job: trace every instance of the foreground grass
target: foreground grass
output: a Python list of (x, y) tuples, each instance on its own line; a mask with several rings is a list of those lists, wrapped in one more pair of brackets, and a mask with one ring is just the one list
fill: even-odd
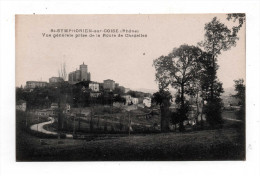
[[(129, 136), (125, 134), (88, 134), (88, 138), (86, 140), (64, 139), (55, 139), (39, 138), (31, 134), (24, 128), (25, 124), (24, 114), (17, 114), (16, 127), (16, 157), (17, 161), (158, 161), (160, 160), (165, 161), (170, 160), (174, 161), (183, 160), (245, 160), (245, 148), (244, 123), (242, 122), (224, 121), (223, 129), (196, 131), (191, 131), (183, 133), (173, 132), (169, 133), (149, 134), (137, 134)], [(35, 117), (31, 115), (27, 119), (30, 125), (37, 121)], [(225, 114), (230, 117), (229, 113)]]
[(241, 142), (243, 137), (234, 129), (223, 129), (221, 130), (214, 130), (200, 131), (182, 134), (180, 133), (169, 133), (157, 134), (126, 136), (123, 137), (105, 136), (88, 141), (63, 139), (64, 140), (50, 139), (45, 139), (46, 145), (40, 145), (40, 139), (26, 134), (26, 143), (26, 148), (22, 148), (25, 150), (20, 150), (23, 145), (19, 143), (17, 154), (17, 161), (78, 161), (107, 160), (111, 161), (132, 160), (138, 161), (161, 160), (245, 160), (244, 146)]

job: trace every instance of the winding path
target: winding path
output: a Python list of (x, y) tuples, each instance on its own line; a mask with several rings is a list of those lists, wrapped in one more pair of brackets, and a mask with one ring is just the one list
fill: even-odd
[[(45, 125), (54, 123), (54, 118), (50, 117), (51, 120), (47, 122), (43, 122), (38, 124), (35, 124), (30, 127), (31, 130), (39, 132), (46, 134), (58, 135), (58, 133), (56, 132), (46, 130), (42, 127)], [(66, 134), (66, 138), (72, 138), (74, 137), (70, 134)]]

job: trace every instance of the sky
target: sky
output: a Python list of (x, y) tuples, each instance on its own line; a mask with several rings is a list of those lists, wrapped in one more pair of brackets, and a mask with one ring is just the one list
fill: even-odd
[[(68, 73), (80, 68), (78, 66), (84, 62), (88, 67), (91, 76), (91, 80), (101, 82), (106, 79), (112, 79), (121, 85), (128, 88), (135, 89), (159, 89), (155, 80), (155, 69), (153, 66), (153, 60), (163, 55), (168, 55), (173, 49), (183, 44), (195, 45), (204, 39), (204, 26), (216, 16), (222, 22), (231, 28), (238, 23), (226, 21), (226, 14), (190, 14), (188, 15), (16, 15), (16, 86), (26, 85), (26, 81), (48, 81), (51, 76), (58, 76), (58, 71), (61, 64), (66, 62), (66, 69)], [(227, 51), (225, 51), (218, 57), (218, 63), (220, 67), (218, 71), (218, 78), (223, 84), (224, 89), (234, 86), (233, 80), (241, 78), (245, 79), (245, 24), (239, 32), (239, 39), (236, 46)], [(50, 29), (65, 29), (92, 29), (96, 30), (113, 29), (127, 29), (138, 30), (140, 34), (146, 34), (147, 37), (139, 38), (115, 37), (105, 38), (101, 37), (63, 38), (43, 37), (43, 33), (51, 34)]]

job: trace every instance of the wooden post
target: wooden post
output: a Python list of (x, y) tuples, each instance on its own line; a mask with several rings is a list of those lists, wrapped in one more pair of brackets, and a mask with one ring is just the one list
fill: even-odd
[(37, 127), (37, 131), (38, 133), (38, 128), (39, 120), (39, 116), (38, 114), (38, 120)]
[(131, 124), (130, 119), (130, 113), (128, 113), (129, 123), (128, 122), (129, 129), (128, 133), (130, 137), (130, 124), (131, 126), (130, 122)]
[(73, 135), (75, 135), (75, 117), (74, 115), (74, 119), (73, 122), (74, 120), (73, 125)]

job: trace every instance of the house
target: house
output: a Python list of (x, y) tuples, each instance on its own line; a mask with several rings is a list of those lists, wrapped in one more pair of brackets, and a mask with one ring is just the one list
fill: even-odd
[(93, 82), (89, 83), (89, 89), (91, 89), (93, 91), (98, 92), (99, 90), (99, 83), (98, 83)]
[(16, 108), (16, 110), (25, 111), (26, 111), (26, 101), (22, 100), (18, 100), (20, 101), (17, 101)]
[(131, 95), (125, 95), (121, 97), (125, 98), (126, 102), (126, 104), (131, 104), (132, 103), (132, 99)]
[(104, 80), (103, 83), (103, 88), (105, 89), (109, 89), (107, 90), (113, 91), (115, 88), (115, 81), (114, 81), (110, 79), (106, 79), (108, 80)]
[(131, 98), (132, 103), (134, 104), (138, 104), (138, 98), (133, 98), (135, 97)]
[(145, 97), (143, 101), (143, 104), (147, 107), (151, 107), (151, 98), (147, 97)]
[(49, 84), (47, 82), (39, 81), (27, 81), (26, 84), (26, 88), (29, 89), (33, 89), (37, 87), (45, 87)]
[(51, 112), (53, 111), (49, 111), (48, 109), (42, 109), (40, 110), (36, 110), (35, 113), (36, 115), (43, 116), (48, 116), (53, 113)]
[(51, 109), (57, 109), (58, 107), (58, 103), (52, 103), (51, 105)]

